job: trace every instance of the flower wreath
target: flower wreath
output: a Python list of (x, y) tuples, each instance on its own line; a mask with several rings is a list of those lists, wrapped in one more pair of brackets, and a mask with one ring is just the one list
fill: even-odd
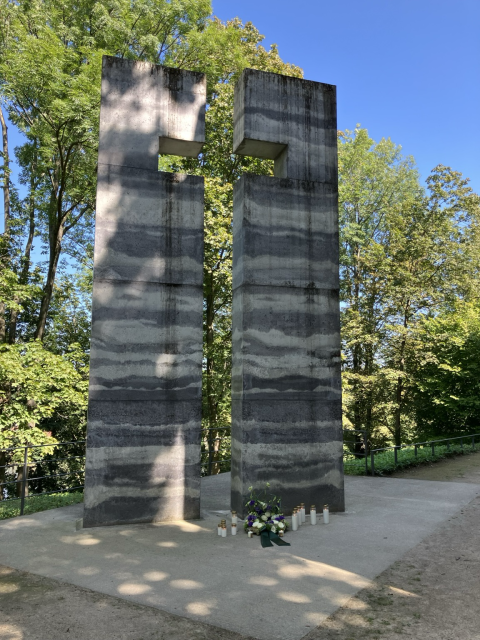
[(255, 535), (259, 535), (264, 531), (275, 533), (286, 532), (290, 526), (282, 513), (281, 504), (281, 499), (275, 496), (268, 496), (267, 491), (271, 483), (267, 483), (262, 497), (258, 496), (253, 492), (253, 487), (249, 487), (250, 494), (250, 498), (246, 504), (248, 514), (244, 523), (244, 529), (247, 534), (251, 530)]

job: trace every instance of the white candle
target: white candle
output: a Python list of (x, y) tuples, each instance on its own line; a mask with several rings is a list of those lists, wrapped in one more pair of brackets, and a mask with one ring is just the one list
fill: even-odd
[(298, 519), (297, 512), (295, 509), (292, 514), (292, 531), (297, 531), (298, 529)]
[(300, 505), (296, 507), (297, 516), (298, 522), (298, 526), (300, 526), (302, 522), (301, 517), (301, 509)]
[(306, 520), (305, 506), (304, 503), (301, 503), (301, 521), (303, 524)]
[(316, 513), (316, 509), (315, 505), (312, 505), (310, 509), (310, 521), (312, 525), (316, 525), (317, 519)]
[(237, 525), (236, 523), (232, 523), (231, 528), (231, 535), (236, 535), (237, 533)]
[(226, 526), (222, 526), (221, 535), (223, 537), (227, 537), (227, 531)]
[(323, 516), (324, 524), (328, 524), (329, 522), (329, 509), (328, 505), (324, 505), (323, 512)]
[(218, 536), (221, 536), (222, 534), (222, 526), (220, 522), (217, 527), (217, 532)]
[(248, 531), (248, 538), (252, 538), (253, 537), (253, 533), (252, 531)]
[(237, 515), (236, 511), (232, 511), (232, 524), (237, 524)]

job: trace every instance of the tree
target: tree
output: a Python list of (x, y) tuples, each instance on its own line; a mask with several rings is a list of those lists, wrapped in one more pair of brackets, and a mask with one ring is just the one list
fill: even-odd
[(459, 299), (453, 307), (434, 317), (425, 318), (419, 328), (419, 335), (423, 346), (422, 353), (416, 354), (411, 366), (413, 373), (412, 395), (417, 427), (422, 439), (440, 435), (446, 436), (479, 431), (480, 419), (480, 310), (478, 299), (474, 302), (465, 302)]
[(378, 355), (387, 334), (385, 309), (385, 267), (386, 261), (385, 246), (388, 241), (389, 216), (393, 210), (415, 197), (419, 190), (417, 173), (412, 158), (403, 158), (400, 147), (385, 138), (378, 145), (369, 137), (367, 131), (357, 126), (354, 132), (339, 132), (339, 202), (341, 299), (342, 303), (341, 320), (344, 363), (343, 368), (344, 405), (345, 423), (355, 429), (366, 429), (369, 438), (376, 432), (377, 437), (390, 411), (390, 399), (385, 397), (383, 379), (384, 375)]
[[(24, 460), (20, 450), (9, 452), (4, 450), (30, 445), (52, 445), (33, 450), (33, 458), (38, 461), (53, 452), (53, 446), (57, 441), (56, 434), (46, 428), (46, 420), (62, 422), (77, 418), (74, 428), (69, 434), (69, 439), (82, 439), (85, 435), (85, 424), (88, 381), (80, 363), (85, 367), (84, 354), (80, 353), (78, 348), (71, 348), (68, 354), (62, 357), (48, 352), (38, 340), (25, 345), (0, 345), (0, 483), (5, 482), (5, 465)], [(0, 499), (3, 499), (3, 489), (0, 493)]]
[(399, 148), (384, 139), (376, 146), (364, 130), (357, 129), (353, 134), (342, 135), (340, 148), (341, 262), (343, 311), (344, 379), (347, 390), (346, 417), (357, 428), (366, 428), (370, 435), (392, 437), (396, 445), (415, 427), (412, 399), (413, 372), (409, 364), (423, 348), (418, 329), (423, 318), (437, 315), (457, 298), (470, 295), (478, 272), (478, 236), (480, 216), (479, 199), (459, 173), (442, 166), (436, 167), (427, 180), (427, 191), (420, 188), (412, 160), (401, 158)]

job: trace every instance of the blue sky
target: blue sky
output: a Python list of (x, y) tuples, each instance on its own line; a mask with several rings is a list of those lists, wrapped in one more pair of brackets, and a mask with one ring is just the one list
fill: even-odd
[(339, 129), (354, 129), (357, 122), (367, 129), (375, 141), (387, 136), (401, 146), (404, 154), (414, 156), (423, 180), (437, 164), (450, 166), (471, 179), (470, 186), (480, 193), (479, 129), (480, 111), (480, 0), (474, 0), (297, 0), (212, 0), (215, 15), (224, 20), (238, 16), (243, 22), (251, 21), (265, 37), (264, 45), (277, 43), (282, 59), (304, 68), (304, 78), (337, 85)]

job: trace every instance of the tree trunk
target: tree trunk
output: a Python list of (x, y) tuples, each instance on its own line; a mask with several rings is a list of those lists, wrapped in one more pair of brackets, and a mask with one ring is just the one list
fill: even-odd
[[(34, 180), (32, 176), (30, 188), (29, 227), (29, 233), (22, 261), (22, 269), (20, 277), (20, 284), (27, 285), (31, 261), (31, 252), (33, 244), (35, 229), (35, 217)], [(16, 340), (16, 331), (19, 311), (16, 309), (11, 311), (8, 336), (8, 340), (10, 344), (14, 344)], [(21, 302), (20, 300), (16, 299), (17, 304)]]
[[(399, 376), (397, 380), (396, 389), (396, 406), (394, 420), (394, 441), (396, 446), (400, 446), (402, 442), (401, 415), (403, 406), (403, 397), (404, 387), (403, 376)], [(404, 332), (400, 345), (399, 362), (399, 370), (403, 373), (405, 369), (405, 358), (406, 336), (406, 331), (408, 326), (409, 314), (409, 302), (407, 302), (404, 314), (404, 324), (403, 322)]]
[(215, 365), (213, 354), (215, 309), (214, 306), (214, 277), (211, 271), (209, 275), (208, 291), (206, 298), (206, 381), (207, 406), (208, 443), (209, 474), (214, 475), (220, 473), (220, 465), (216, 464), (219, 458), (219, 449), (220, 441), (216, 439), (220, 437), (218, 432), (213, 428), (217, 426), (217, 405), (214, 393), (214, 381), (213, 381)]
[[(359, 380), (361, 367), (361, 348), (357, 339), (353, 348), (353, 360), (354, 384), (354, 388), (353, 392), (354, 396), (354, 419), (353, 421), (354, 429), (358, 430), (362, 430), (362, 417), (361, 413), (360, 384)], [(360, 285), (359, 276), (360, 247), (358, 247), (356, 251), (356, 263), (353, 270), (354, 289), (353, 294), (353, 308), (359, 316)]]
[(3, 486), (5, 482), (6, 476), (6, 471), (5, 467), (6, 463), (6, 456), (5, 452), (1, 451), (0, 454), (0, 486), (0, 500), (1, 502), (4, 498), (4, 496), (5, 486)]
[(46, 324), (48, 312), (51, 300), (53, 294), (53, 290), (59, 258), (61, 253), (61, 243), (64, 229), (63, 224), (60, 224), (50, 243), (50, 257), (48, 271), (41, 304), (35, 335), (35, 339), (43, 340), (45, 333)]
[[(10, 212), (10, 183), (9, 176), (10, 172), (9, 167), (8, 138), (8, 130), (1, 107), (0, 109), (0, 120), (2, 128), (3, 159), (4, 171), (3, 189), (4, 201), (4, 238), (8, 241), (9, 236)], [(2, 300), (0, 303), (0, 344), (6, 341), (6, 324), (5, 315), (6, 311), (5, 304)], [(2, 266), (5, 267), (7, 263), (8, 246), (3, 246), (0, 259)]]
[(4, 165), (4, 179), (3, 183), (4, 205), (4, 233), (8, 235), (9, 231), (10, 211), (10, 183), (9, 176), (10, 172), (9, 165), (8, 138), (8, 130), (1, 107), (0, 110), (0, 120), (2, 128), (3, 157)]
[[(23, 464), (18, 466), (17, 471), (17, 479), (16, 494), (19, 499), (22, 494), (22, 490), (24, 478), (23, 473), (24, 475), (24, 469)], [(26, 468), (25, 489), (25, 497), (29, 496), (28, 495), (28, 464)]]

